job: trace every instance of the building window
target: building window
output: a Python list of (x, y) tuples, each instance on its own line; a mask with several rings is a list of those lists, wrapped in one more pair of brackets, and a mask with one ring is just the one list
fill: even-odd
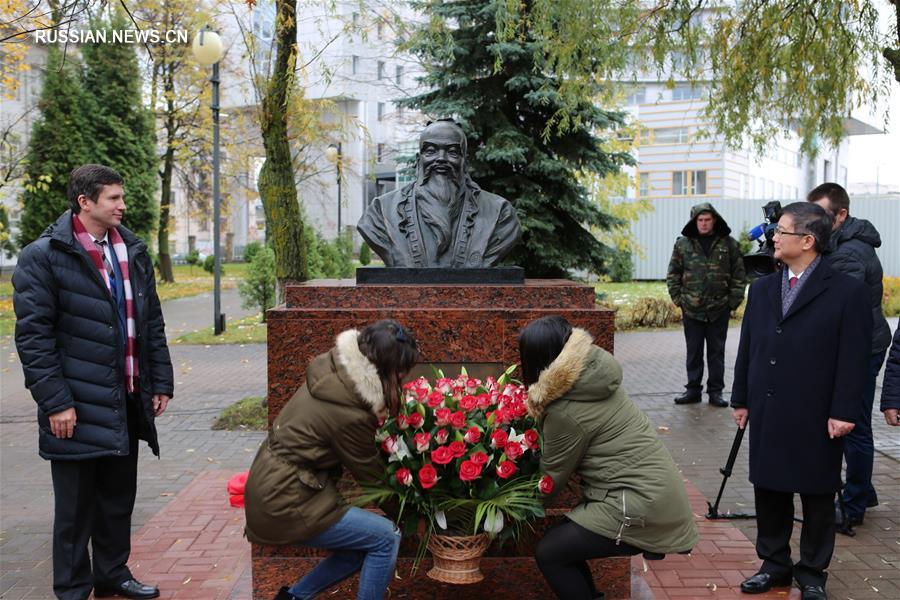
[(646, 87), (640, 86), (632, 89), (626, 98), (626, 105), (636, 105), (645, 103), (646, 93)]
[(649, 128), (645, 128), (641, 127), (638, 133), (638, 145), (651, 145), (653, 142), (653, 130)]
[(359, 56), (353, 54), (352, 59), (352, 74), (358, 74), (359, 70)]
[(840, 177), (839, 177), (841, 185), (842, 185), (846, 188), (847, 186), (848, 172), (846, 167), (841, 166), (840, 169)]
[(682, 85), (677, 85), (672, 91), (672, 101), (679, 101), (697, 99), (702, 99), (704, 95), (704, 91), (702, 87), (698, 86)]
[(385, 63), (382, 61), (378, 61), (377, 68), (377, 76), (378, 80), (383, 80), (385, 77)]
[(674, 171), (672, 174), (672, 194), (676, 196), (703, 195), (707, 194), (707, 173), (704, 169), (700, 171)]
[(378, 143), (376, 147), (376, 163), (384, 163), (386, 155), (386, 145), (383, 143)]
[(779, 200), (784, 199), (784, 193), (783, 184), (779, 183), (777, 186), (777, 197)]
[(384, 118), (385, 110), (385, 103), (381, 102), (377, 102), (377, 120), (381, 122)]
[(649, 178), (649, 173), (643, 172), (638, 173), (638, 197), (642, 198), (649, 197), (650, 193)]
[(668, 128), (657, 128), (653, 130), (653, 134), (652, 144), (684, 144), (689, 142), (689, 129), (686, 127), (670, 127)]
[(398, 86), (402, 85), (403, 75), (403, 67), (399, 65), (397, 67), (396, 65), (395, 76), (395, 81)]

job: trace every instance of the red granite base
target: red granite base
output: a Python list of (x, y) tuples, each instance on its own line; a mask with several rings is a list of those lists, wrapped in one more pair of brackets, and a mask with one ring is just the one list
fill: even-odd
[[(318, 280), (288, 286), (285, 293), (286, 304), (268, 312), (268, 404), (270, 424), (303, 381), (307, 365), (314, 357), (332, 348), (336, 335), (349, 328), (361, 328), (382, 318), (397, 319), (415, 333), (424, 361), (437, 363), (510, 365), (518, 362), (517, 336), (522, 327), (534, 319), (553, 314), (563, 315), (574, 325), (588, 330), (602, 348), (613, 351), (614, 312), (596, 308), (592, 287), (564, 280), (527, 280), (524, 285), (356, 285), (353, 280)], [(425, 577), (431, 561), (425, 560), (415, 577), (410, 575), (415, 549), (414, 540), (403, 541), (397, 568), (400, 576), (391, 586), (392, 598), (426, 599), (489, 598), (545, 599), (553, 597), (534, 561), (533, 548), (541, 532), (578, 501), (576, 496), (566, 494), (559, 508), (547, 511), (553, 515), (536, 525), (537, 534), (514, 547), (490, 547), (481, 565), (486, 580), (466, 587), (441, 584)], [(315, 566), (325, 553), (301, 546), (252, 546), (253, 598), (272, 599), (281, 586), (291, 584)], [(608, 599), (630, 597), (630, 558), (618, 558), (590, 561), (598, 588), (605, 591)], [(329, 597), (349, 598), (355, 596), (355, 577), (329, 593)]]
[(268, 402), (270, 423), (304, 380), (307, 365), (316, 356), (331, 349), (337, 334), (349, 328), (360, 328), (380, 319), (389, 318), (398, 320), (415, 333), (425, 361), (445, 363), (494, 363), (509, 365), (518, 362), (517, 336), (520, 329), (536, 318), (553, 314), (562, 314), (574, 325), (585, 328), (594, 335), (597, 343), (609, 351), (613, 350), (614, 312), (595, 307), (593, 290), (590, 286), (562, 280), (527, 280), (525, 285), (462, 286), (458, 285), (402, 286), (357, 285), (351, 280), (317, 280), (288, 286), (285, 295), (287, 305), (268, 311)]

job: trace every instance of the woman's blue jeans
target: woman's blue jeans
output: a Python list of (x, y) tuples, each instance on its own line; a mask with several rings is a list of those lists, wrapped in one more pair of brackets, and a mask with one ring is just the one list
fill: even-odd
[(303, 545), (332, 551), (331, 555), (324, 559), (309, 573), (288, 590), (292, 595), (303, 600), (311, 599), (361, 570), (357, 600), (381, 600), (394, 575), (401, 534), (392, 521), (363, 509), (352, 507), (336, 524), (314, 538), (304, 541)]

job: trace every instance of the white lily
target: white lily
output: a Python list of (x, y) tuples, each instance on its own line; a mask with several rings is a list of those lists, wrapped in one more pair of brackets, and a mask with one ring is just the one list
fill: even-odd
[(525, 437), (524, 432), (521, 434), (516, 434), (515, 428), (511, 428), (508, 437), (508, 442), (513, 442), (522, 443)]
[(434, 516), (435, 516), (435, 520), (437, 524), (441, 529), (446, 530), (447, 528), (447, 523), (446, 516), (444, 511), (437, 511)]
[(484, 525), (485, 532), (495, 534), (501, 532), (504, 526), (504, 516), (502, 511), (498, 510), (492, 513), (490, 512), (486, 515)]
[(390, 455), (388, 462), (396, 462), (412, 456), (407, 445), (402, 437), (399, 437), (397, 441), (397, 448), (396, 452)]

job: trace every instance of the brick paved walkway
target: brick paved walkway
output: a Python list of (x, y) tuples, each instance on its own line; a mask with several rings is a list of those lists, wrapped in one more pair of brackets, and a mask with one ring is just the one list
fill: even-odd
[[(249, 548), (240, 536), (240, 511), (228, 508), (223, 484), (230, 474), (247, 468), (263, 435), (257, 432), (214, 432), (208, 427), (220, 409), (243, 396), (262, 394), (265, 389), (265, 350), (263, 346), (173, 347), (178, 395), (159, 423), (163, 459), (157, 460), (144, 450), (140, 460), (138, 500), (134, 517), (133, 569), (138, 576), (162, 585), (165, 598), (249, 599)], [(634, 598), (734, 598), (740, 578), (755, 571), (757, 564), (751, 541), (755, 536), (753, 521), (709, 522), (704, 519), (706, 498), (714, 498), (721, 480), (717, 469), (723, 465), (735, 431), (728, 412), (705, 404), (677, 407), (670, 400), (681, 389), (683, 353), (681, 331), (624, 333), (616, 337), (616, 355), (625, 367), (626, 389), (652, 419), (687, 479), (693, 507), (702, 531), (702, 541), (690, 557), (672, 556), (660, 562), (634, 560)], [(0, 599), (50, 599), (50, 535), (52, 516), (52, 497), (48, 464), (37, 456), (33, 401), (23, 388), (20, 366), (8, 338), (0, 341), (0, 572)], [(900, 438), (877, 419), (875, 480), (882, 505), (870, 510), (855, 539), (839, 536), (828, 585), (831, 599), (899, 599), (900, 532)], [(752, 510), (752, 490), (747, 480), (746, 446), (740, 456), (722, 502), (722, 510)], [(738, 331), (730, 331), (726, 364), (733, 362)], [(800, 598), (797, 589), (769, 593), (772, 598)]]

